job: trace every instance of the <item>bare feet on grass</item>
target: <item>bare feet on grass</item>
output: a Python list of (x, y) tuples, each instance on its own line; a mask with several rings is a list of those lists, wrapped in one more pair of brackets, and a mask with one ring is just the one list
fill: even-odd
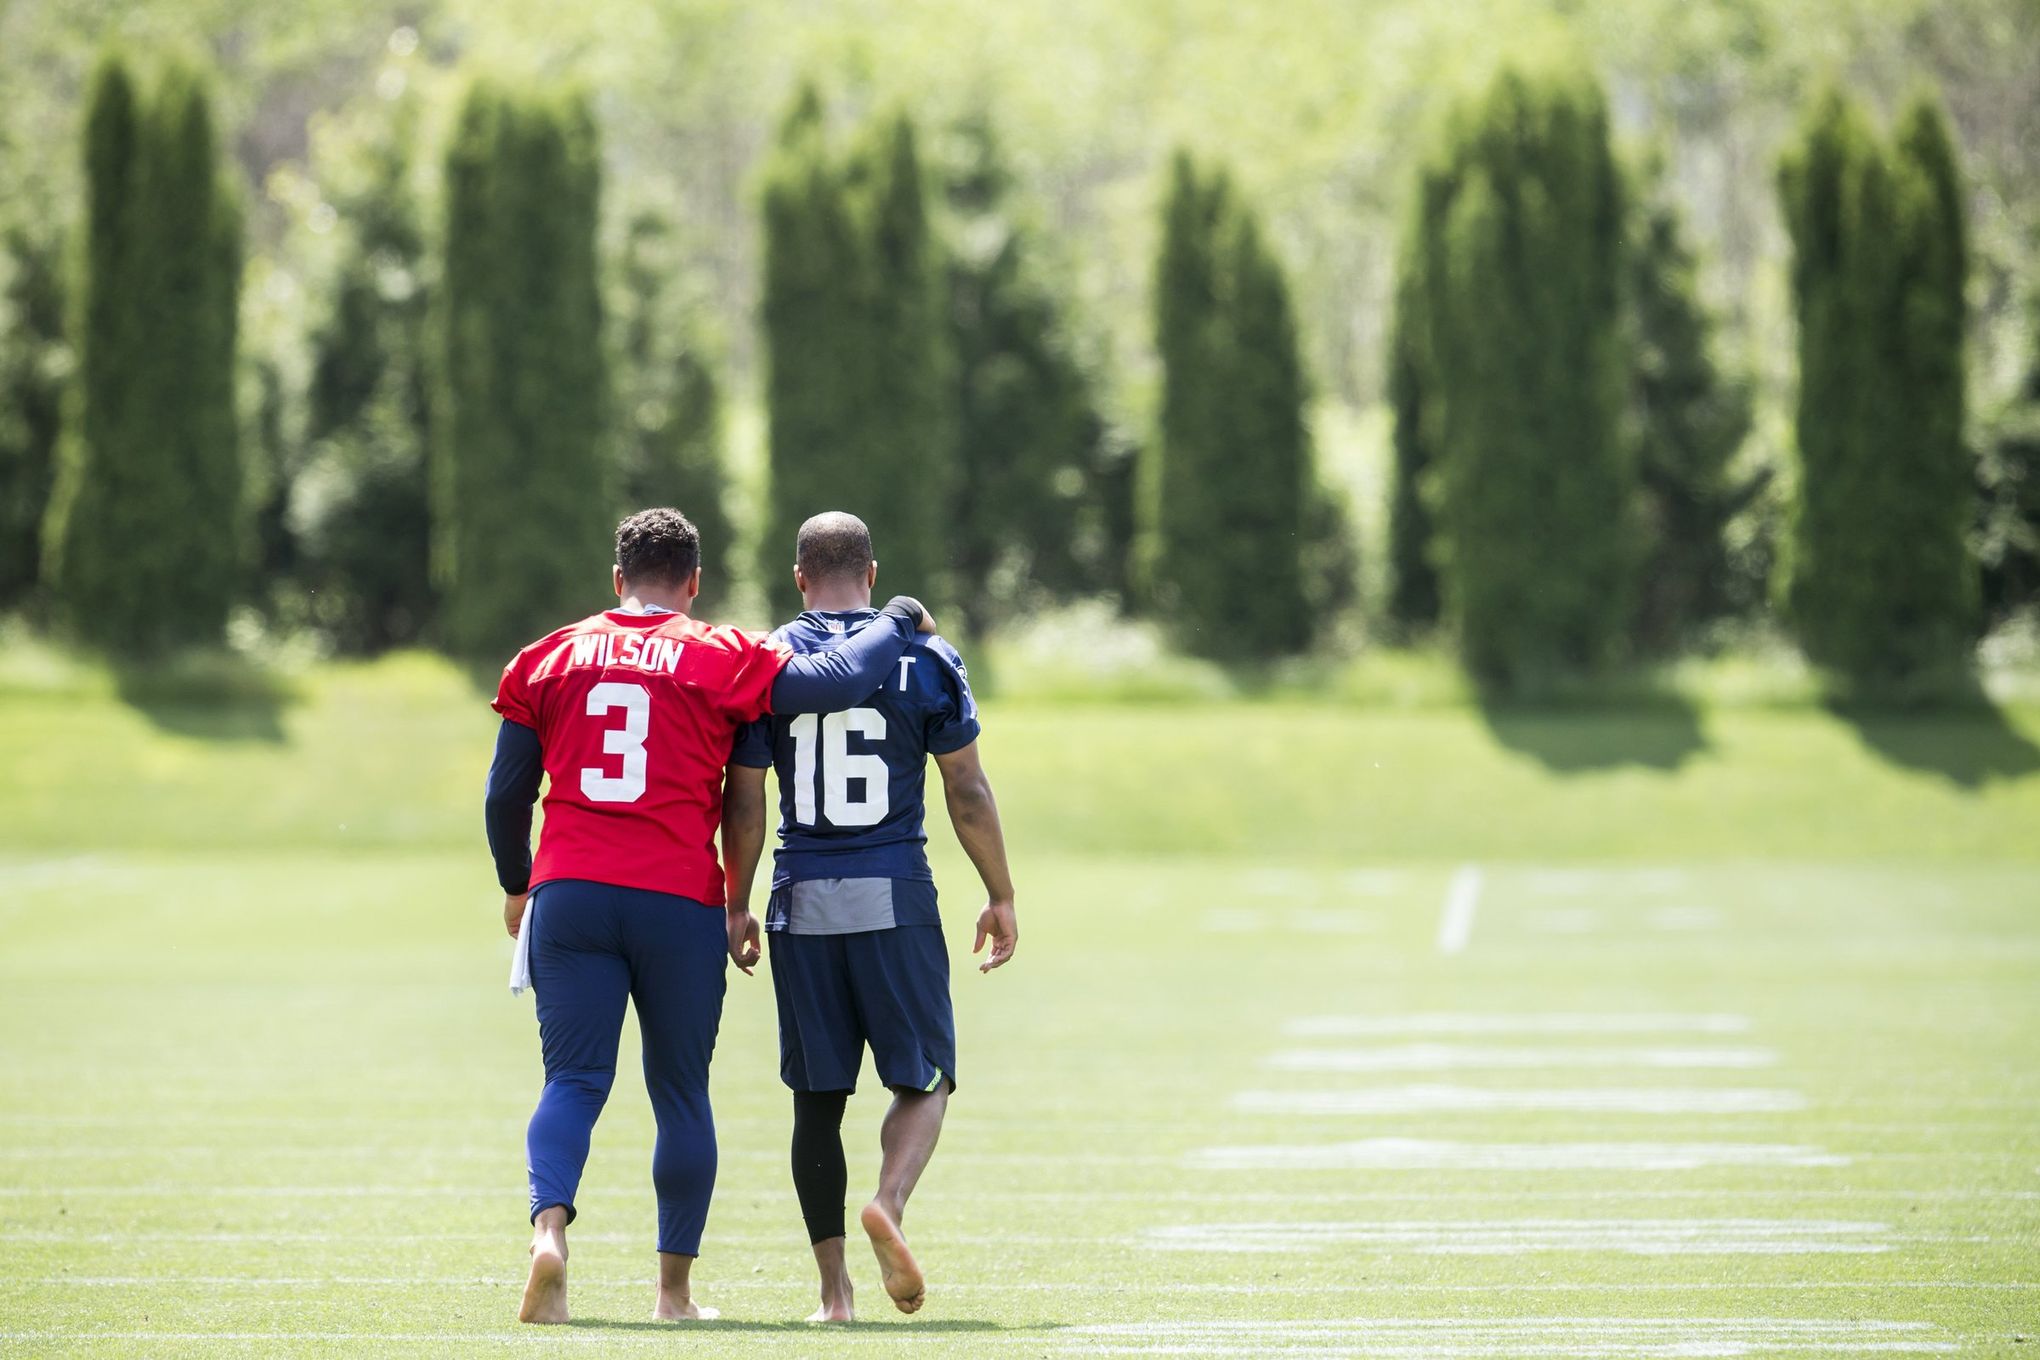
[(569, 1320), (566, 1289), (567, 1250), (564, 1235), (564, 1215), (550, 1209), (537, 1220), (530, 1252), (531, 1260), (528, 1278), (518, 1315), (520, 1321), (529, 1324), (564, 1324)]
[(884, 1288), (901, 1312), (911, 1314), (919, 1310), (925, 1301), (925, 1279), (894, 1217), (875, 1200), (864, 1208), (859, 1219), (870, 1240), (881, 1270)]
[(804, 1320), (815, 1324), (848, 1323), (854, 1321), (853, 1300), (854, 1289), (845, 1260), (845, 1239), (839, 1236), (816, 1241), (813, 1246), (820, 1282), (820, 1306)]
[(696, 1305), (687, 1294), (674, 1296), (661, 1289), (654, 1310), (654, 1320), (669, 1321), (707, 1321), (719, 1318), (719, 1309)]
[(659, 1256), (659, 1282), (653, 1317), (660, 1321), (708, 1321), (720, 1317), (719, 1310), (697, 1305), (691, 1297), (691, 1268), (695, 1260), (693, 1256), (662, 1252)]

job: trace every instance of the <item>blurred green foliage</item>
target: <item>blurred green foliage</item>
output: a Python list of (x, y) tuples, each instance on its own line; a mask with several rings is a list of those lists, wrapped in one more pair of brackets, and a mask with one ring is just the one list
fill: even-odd
[(1735, 612), (1751, 612), (1764, 598), (1768, 560), (1763, 550), (1731, 553), (1727, 531), (1731, 520), (1754, 503), (1771, 481), (1769, 469), (1738, 471), (1732, 465), (1752, 426), (1752, 392), (1744, 374), (1725, 370), (1717, 355), (1716, 318), (1702, 300), (1697, 261), (1678, 207), (1666, 189), (1661, 161), (1652, 157), (1633, 173), (1623, 245), (1625, 324), (1622, 347), (1628, 363), (1628, 416), (1636, 439), (1646, 545), (1632, 635), (1640, 649), (1668, 653), (1690, 643), (1702, 626)]
[(2040, 600), (2040, 297), (2036, 297), (2034, 309), (2034, 347), (2032, 360), (2020, 387), (1993, 413), (1987, 423), (1978, 468), (1978, 521), (1974, 535), (1974, 551), (1981, 569), (1983, 602), (1988, 624), (2001, 625)]
[[(1077, 11), (1041, 0), (932, 6), (820, 0), (789, 10), (716, 0), (594, 0), (566, 9), (532, 0), (14, 0), (0, 15), (0, 213), (55, 241), (75, 225), (86, 76), (100, 44), (201, 49), (217, 72), (218, 120), (252, 195), (250, 286), (244, 298), (243, 453), (261, 577), (242, 591), (287, 624), (310, 617), (346, 647), (417, 632), (431, 584), (369, 629), (320, 564), (346, 555), (344, 526), (412, 514), (391, 541), (416, 546), (415, 412), (385, 396), (324, 442), (311, 436), (314, 333), (351, 287), (352, 171), (332, 132), (409, 110), (420, 219), (439, 220), (437, 163), (469, 72), (494, 69), (515, 85), (581, 80), (603, 129), (605, 258), (625, 272), (632, 222), (653, 203), (675, 224), (668, 265), (687, 280), (666, 359), (634, 371), (625, 340), (633, 324), (611, 285), (616, 390), (603, 427), (622, 477), (641, 464), (647, 440), (726, 462), (733, 537), (759, 534), (761, 386), (759, 170), (790, 91), (810, 73), (829, 82), (842, 123), (878, 126), (873, 110), (905, 107), (921, 129), (951, 128), (960, 112), (997, 126), (1006, 193), (985, 224), (1035, 223), (1024, 255), (1102, 430), (1098, 481), (1078, 492), (1082, 567), (1063, 582), (1040, 533), (1016, 529), (993, 567), (955, 507), (982, 503), (966, 489), (946, 500), (958, 571), (989, 619), (1039, 599), (1037, 585), (1087, 591), (1126, 521), (1128, 449), (1149, 443), (1161, 386), (1147, 320), (1167, 151), (1188, 143), (1229, 166), (1291, 277), (1303, 367), (1315, 377), (1317, 454), (1365, 524), (1382, 517), (1380, 611), (1419, 630), (1436, 609), (1416, 427), (1365, 413), (1408, 370), (1395, 264), (1416, 166), (1450, 106), (1507, 60), (1557, 44), (1580, 54), (1605, 87), (1617, 139), (1663, 147), (1662, 204), (1679, 208), (1693, 257), (1659, 256), (1694, 292), (1738, 362), (1690, 414), (1718, 440), (1745, 385), (1756, 416), (1725, 488), (1731, 499), (1778, 472), (1728, 528), (1728, 587), (1739, 610), (1770, 557), (1771, 521), (1792, 486), (1793, 331), (1786, 249), (1770, 168), (1808, 90), (1828, 76), (1884, 108), (1921, 83), (1940, 89), (1961, 143), (1971, 241), (1969, 409), (1994, 414), (1970, 439), (1983, 456), (1976, 539), (1996, 620), (2021, 607), (2017, 444), (2001, 440), (2034, 341), (2020, 313), (2040, 222), (2040, 9), (2023, 0), (1586, 0), (1555, 10), (1542, 0), (1457, 4), (1304, 0), (1267, 10), (1196, 0), (1134, 0)], [(982, 448), (962, 427), (974, 383), (990, 420), (1013, 411), (1030, 341), (1015, 329), (975, 372), (951, 326), (952, 440)], [(1691, 640), (1681, 589), (1642, 597), (1636, 641)], [(0, 370), (62, 371), (64, 348), (17, 325), (0, 343)], [(1350, 544), (1314, 535), (1313, 604), (1351, 590)], [(693, 400), (630, 400), (668, 364)], [(764, 578), (784, 590), (785, 547), (766, 529)], [(959, 211), (933, 221), (952, 258), (966, 259)], [(896, 584), (914, 547), (897, 532), (883, 555)], [(1720, 556), (1699, 527), (1686, 568)], [(1723, 508), (1703, 475), (1688, 510)], [(1669, 484), (1645, 495), (1649, 514), (1668, 513)], [(923, 148), (936, 174), (947, 175), (940, 138)], [(429, 294), (437, 261), (428, 250), (416, 278)], [(1678, 576), (1666, 542), (1653, 571)], [(12, 420), (0, 448), (21, 446)]]
[(428, 455), (431, 440), (427, 324), (432, 301), (426, 232), (413, 182), (417, 113), (414, 102), (389, 104), (330, 151), (327, 199), (333, 210), (332, 230), (343, 235), (338, 262), (319, 290), (325, 311), (311, 332), (303, 464), (278, 468), (276, 494), (286, 517), (269, 570), (272, 584), (302, 590), (305, 614), (346, 651), (369, 652), (422, 641), (435, 624)]
[(443, 598), (444, 640), (458, 656), (503, 657), (531, 640), (536, 620), (568, 621), (602, 606), (615, 500), (606, 435), (609, 412), (596, 233), (601, 169), (592, 112), (580, 94), (484, 78), (470, 86), (447, 154), (442, 274), (437, 307), (437, 398), (433, 411), (434, 558)]
[(144, 84), (118, 52), (105, 58), (95, 73), (85, 143), (88, 190), (77, 309), (80, 358), (79, 407), (49, 511), (47, 576), (61, 621), (82, 641), (130, 656), (218, 642), (242, 582), (241, 468), (234, 399), (242, 244), (238, 185), (220, 171), (208, 82), (195, 65), (173, 57)]
[(823, 510), (848, 510), (868, 523), (888, 587), (934, 600), (950, 600), (946, 541), (951, 502), (952, 402), (940, 266), (927, 179), (914, 122), (902, 111), (867, 119), (854, 145), (840, 152), (832, 146), (820, 93), (807, 85), (786, 118), (766, 176), (764, 324), (770, 451), (769, 508), (760, 548), (760, 570), (776, 615), (789, 615), (801, 607), (790, 569), (800, 522)]
[(988, 115), (961, 118), (946, 131), (940, 166), (948, 332), (954, 382), (953, 460), (957, 474), (949, 526), (953, 570), (967, 636), (980, 637), (1044, 595), (1118, 593), (1125, 583), (1133, 530), (1131, 452), (1115, 443), (1064, 304), (1043, 277), (1039, 233), (1021, 224), (1011, 199), (1011, 176)]
[(1592, 76), (1567, 62), (1505, 69), (1482, 95), (1466, 102), (1421, 180), (1417, 270), (1422, 294), (1421, 425), (1436, 460), (1427, 484), (1446, 611), (1471, 672), (1504, 686), (1571, 669), (1593, 669), (1611, 660), (1629, 622), (1638, 560), (1636, 450), (1620, 431), (1625, 373), (1620, 341), (1624, 197), (1602, 94)]
[(1794, 242), (1793, 288), (1799, 323), (1798, 447), (1801, 465), (1787, 561), (1786, 602), (1794, 629), (1810, 658), (1859, 686), (1961, 667), (1973, 637), (1978, 580), (1966, 546), (1974, 511), (1973, 478), (1964, 441), (1966, 238), (1959, 174), (1945, 121), (1936, 103), (1922, 98), (1909, 107), (1887, 143), (1852, 99), (1830, 89), (1811, 108), (1800, 140), (1780, 166), (1781, 187)]
[(10, 212), (0, 207), (0, 608), (16, 607), (29, 599), (40, 574), (44, 518), (55, 476), (66, 386), (72, 359), (67, 340), (62, 234), (50, 217), (22, 202)]
[(1402, 235), (1388, 347), (1386, 390), (1392, 418), (1390, 481), (1387, 530), (1385, 615), (1405, 638), (1429, 629), (1439, 621), (1443, 608), (1437, 564), (1433, 556), (1435, 529), (1425, 486), (1436, 457), (1425, 432), (1427, 323), (1423, 269), (1428, 249), (1420, 215), (1414, 214)]
[(621, 474), (620, 515), (656, 504), (677, 507), (695, 524), (701, 538), (707, 613), (726, 612), (733, 584), (740, 576), (734, 529), (726, 502), (727, 476), (723, 461), (724, 415), (718, 355), (711, 344), (701, 312), (691, 301), (672, 222), (661, 212), (643, 208), (632, 217), (615, 268), (611, 311)]
[(1286, 281), (1264, 242), (1257, 219), (1224, 169), (1201, 167), (1186, 150), (1172, 160), (1154, 288), (1155, 344), (1164, 371), (1156, 447), (1143, 466), (1140, 557), (1143, 594), (1189, 652), (1214, 658), (1251, 659), (1297, 652), (1309, 642), (1315, 622), (1304, 574), (1304, 549), (1316, 487), (1304, 410), (1306, 387)]

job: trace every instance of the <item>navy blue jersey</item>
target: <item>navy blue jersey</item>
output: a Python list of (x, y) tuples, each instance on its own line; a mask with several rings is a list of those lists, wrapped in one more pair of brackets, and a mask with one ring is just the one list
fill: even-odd
[[(955, 650), (939, 637), (918, 634), (882, 686), (858, 706), (828, 715), (770, 716), (740, 731), (730, 761), (738, 765), (775, 768), (780, 796), (781, 819), (773, 887), (819, 878), (932, 879), (925, 852), (925, 770), (927, 757), (956, 751), (976, 740), (981, 729), (963, 661)], [(832, 649), (880, 616), (875, 610), (807, 611), (772, 635), (798, 654)]]

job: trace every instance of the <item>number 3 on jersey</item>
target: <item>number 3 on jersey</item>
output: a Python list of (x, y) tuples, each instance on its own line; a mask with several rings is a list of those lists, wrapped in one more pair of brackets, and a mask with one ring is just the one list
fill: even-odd
[[(882, 757), (872, 754), (851, 754), (847, 745), (850, 732), (872, 741), (883, 740), (888, 729), (884, 715), (871, 708), (857, 708), (821, 716), (806, 714), (793, 718), (788, 730), (795, 743), (794, 764), (795, 816), (802, 825), (816, 825), (816, 776), (819, 755), (824, 811), (830, 824), (840, 828), (875, 826), (888, 815), (890, 772)], [(862, 796), (852, 799), (849, 789), (852, 779), (863, 781)]]
[(621, 774), (612, 777), (599, 767), (584, 767), (580, 772), (581, 791), (590, 802), (633, 803), (646, 791), (647, 759), (646, 741), (650, 726), (650, 694), (642, 685), (605, 681), (593, 686), (586, 697), (586, 715), (600, 718), (619, 708), (625, 713), (621, 727), (605, 727), (603, 749), (606, 753), (622, 757)]

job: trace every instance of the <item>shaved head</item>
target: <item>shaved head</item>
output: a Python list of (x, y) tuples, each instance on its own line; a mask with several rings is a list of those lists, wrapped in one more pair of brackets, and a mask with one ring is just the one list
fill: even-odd
[(845, 512), (833, 511), (812, 516), (800, 528), (797, 539), (796, 566), (808, 581), (817, 583), (853, 580), (862, 584), (874, 559), (870, 531), (861, 519)]

